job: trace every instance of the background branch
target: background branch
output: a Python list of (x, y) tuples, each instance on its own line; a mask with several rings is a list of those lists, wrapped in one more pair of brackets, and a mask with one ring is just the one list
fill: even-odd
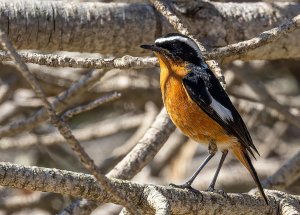
[(50, 118), (52, 124), (57, 128), (60, 133), (65, 139), (80, 160), (84, 167), (92, 173), (106, 190), (112, 194), (115, 198), (119, 200), (122, 205), (130, 212), (138, 215), (139, 213), (137, 208), (131, 208), (131, 204), (124, 199), (126, 199), (124, 195), (118, 191), (116, 191), (105, 175), (102, 174), (93, 161), (80, 144), (78, 140), (74, 137), (68, 124), (56, 114), (56, 112), (52, 105), (48, 100), (39, 84), (35, 78), (29, 70), (25, 63), (22, 62), (20, 57), (15, 50), (10, 42), (8, 38), (2, 30), (0, 30), (0, 41), (3, 47), (7, 50), (11, 57), (14, 61), (18, 69), (26, 80), (31, 86), (37, 96), (42, 102)]
[[(138, 55), (144, 52), (138, 45), (152, 42), (157, 37), (173, 31), (170, 25), (161, 17), (156, 15), (151, 5), (147, 4), (119, 3), (99, 3), (93, 2), (74, 4), (56, 1), (16, 1), (2, 0), (0, 6), (0, 26), (8, 32), (15, 46), (19, 49), (33, 49), (53, 51), (62, 50), (74, 51), (97, 52), (101, 50), (101, 54), (109, 54), (120, 55), (125, 54)], [(230, 4), (213, 2), (202, 2), (195, 6), (185, 1), (177, 12), (188, 26), (193, 26), (191, 34), (195, 35), (198, 40), (204, 42), (209, 47), (222, 47), (240, 41), (252, 38), (262, 32), (282, 23), (287, 19), (296, 16), (300, 11), (300, 5), (295, 3), (237, 3)], [(243, 57), (243, 59), (265, 59), (294, 58), (300, 56), (300, 51), (295, 47), (299, 47), (299, 32), (298, 30), (288, 36), (288, 40), (284, 38), (257, 51)], [(125, 43), (122, 35), (126, 35), (127, 39)], [(241, 12), (247, 8), (247, 13)], [(38, 21), (42, 25), (35, 25)], [(212, 32), (211, 26), (215, 26)], [(101, 23), (103, 19), (107, 20)], [(102, 29), (101, 33), (98, 29)]]
[(290, 159), (279, 169), (272, 175), (262, 182), (263, 186), (269, 189), (275, 189), (282, 190), (290, 185), (298, 179), (300, 178), (300, 151), (297, 151), (299, 152)]

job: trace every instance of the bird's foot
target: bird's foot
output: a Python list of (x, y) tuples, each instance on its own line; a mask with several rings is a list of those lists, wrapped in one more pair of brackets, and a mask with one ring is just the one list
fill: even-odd
[(181, 185), (176, 185), (172, 183), (168, 185), (175, 188), (184, 189), (186, 189), (195, 193), (199, 193), (200, 192), (192, 187), (191, 186), (191, 185), (186, 183)]
[(223, 190), (222, 189), (218, 190), (214, 189), (214, 187), (210, 186), (209, 186), (207, 190), (209, 192), (211, 192), (219, 194), (226, 198), (228, 197), (227, 193)]

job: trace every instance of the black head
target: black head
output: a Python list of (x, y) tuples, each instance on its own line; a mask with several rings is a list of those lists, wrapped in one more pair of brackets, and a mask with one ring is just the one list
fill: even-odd
[(156, 39), (154, 45), (143, 45), (140, 47), (153, 50), (160, 53), (175, 60), (179, 60), (192, 63), (197, 65), (202, 63), (201, 51), (195, 42), (190, 38), (184, 35), (176, 33), (172, 33), (160, 38)]

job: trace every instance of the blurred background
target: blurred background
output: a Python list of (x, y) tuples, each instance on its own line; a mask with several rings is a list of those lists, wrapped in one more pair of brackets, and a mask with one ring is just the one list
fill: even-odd
[[(115, 92), (121, 93), (121, 97), (98, 108), (76, 116), (69, 120), (74, 134), (80, 141), (89, 154), (101, 168), (106, 173), (138, 142), (163, 106), (159, 85), (159, 68), (134, 70), (110, 70), (99, 83), (83, 96), (77, 98), (74, 106), (86, 104), (102, 96)], [(264, 103), (258, 102), (260, 97), (253, 91), (253, 86), (264, 85), (276, 100), (294, 115), (299, 117), (300, 97), (300, 61), (256, 61), (246, 62), (236, 61), (229, 64), (222, 65), (227, 83), (227, 91), (246, 123), (256, 146), (261, 155), (254, 164), (262, 180), (271, 175), (288, 159), (292, 157), (299, 149), (300, 134), (298, 129), (286, 120), (285, 116), (268, 106), (268, 101)], [(0, 152), (1, 160), (24, 165), (48, 167), (81, 172), (87, 172), (57, 132), (47, 121), (29, 132), (12, 137), (7, 137), (0, 140)], [(167, 185), (172, 182), (179, 184), (184, 182), (196, 169), (208, 154), (207, 147), (184, 137), (178, 129), (170, 137), (153, 161), (140, 172), (133, 180), (137, 182)], [(0, 81), (0, 122), (3, 126), (15, 121), (28, 118), (41, 108), (41, 104), (25, 81), (10, 62), (2, 62), (1, 66)], [(1, 186), (0, 190), (1, 206), (1, 214), (53, 214), (64, 208), (74, 199), (69, 196), (61, 196), (56, 194), (25, 191)], [(49, 98), (53, 97), (70, 86), (76, 80), (89, 71), (84, 69), (56, 68), (28, 64), (30, 69), (36, 76)], [(230, 155), (226, 160), (218, 179), (216, 188), (229, 192), (246, 192), (255, 187), (253, 180), (244, 167)], [(199, 175), (194, 183), (194, 187), (201, 190), (207, 189), (215, 171), (222, 153), (218, 153)], [(110, 204), (98, 207), (92, 214), (118, 214), (120, 207)], [(300, 194), (300, 179), (286, 189), (289, 193)], [(68, 53), (66, 55), (83, 56), (88, 54)], [(247, 77), (240, 78), (243, 73), (247, 73)], [(98, 57), (95, 54), (89, 57)]]
[[(261, 155), (253, 163), (262, 181), (273, 174), (280, 166), (299, 151), (300, 134), (299, 129), (294, 125), (300, 116), (300, 60), (274, 60), (272, 61), (237, 61), (221, 63), (227, 85), (226, 90), (245, 122), (251, 134), (253, 141)], [(121, 97), (90, 111), (75, 116), (68, 120), (74, 134), (91, 157), (104, 173), (108, 172), (133, 148), (149, 127), (163, 106), (159, 85), (159, 67), (146, 69), (110, 69), (98, 83), (82, 96), (77, 97), (72, 103), (73, 107), (84, 105), (96, 99), (116, 92), (120, 93)], [(27, 132), (0, 139), (0, 153), (1, 161), (10, 162), (30, 166), (37, 166), (62, 169), (78, 172), (87, 172), (60, 135), (48, 121)], [(145, 167), (140, 173), (133, 178), (135, 182), (165, 185), (171, 183), (180, 184), (190, 177), (208, 154), (207, 147), (186, 138), (180, 131), (176, 130), (150, 164)], [(0, 65), (0, 127), (4, 127), (11, 123), (30, 118), (41, 109), (42, 104), (12, 63), (2, 61)], [(34, 192), (0, 186), (0, 215), (56, 214), (76, 199), (70, 196), (63, 196), (51, 193)], [(92, 70), (86, 69), (58, 68), (27, 64), (38, 80), (49, 99), (53, 100), (56, 95), (70, 87), (73, 83)], [(215, 189), (221, 189), (227, 192), (247, 192), (251, 189), (256, 187), (249, 173), (236, 159), (229, 155), (226, 160), (221, 171)], [(220, 151), (204, 169), (194, 182), (193, 187), (200, 190), (206, 190), (212, 179), (221, 155)], [(119, 214), (121, 207), (111, 204), (106, 204), (98, 207), (92, 214)], [(55, 52), (55, 54), (73, 57), (112, 58), (115, 56), (103, 56), (98, 54), (69, 52)], [(285, 189), (288, 193), (300, 194), (300, 179)], [(279, 103), (280, 108), (274, 108), (274, 100)], [(291, 120), (284, 112), (290, 113), (294, 118)], [(270, 93), (271, 97), (265, 95), (265, 88)]]

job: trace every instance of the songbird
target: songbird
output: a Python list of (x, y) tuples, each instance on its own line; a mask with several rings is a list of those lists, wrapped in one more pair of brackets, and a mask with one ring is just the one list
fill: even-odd
[(232, 103), (229, 97), (218, 80), (203, 59), (202, 53), (196, 43), (189, 37), (177, 33), (173, 33), (157, 39), (153, 45), (142, 45), (141, 48), (152, 50), (158, 58), (160, 66), (160, 84), (163, 102), (170, 117), (173, 122), (185, 135), (194, 140), (208, 145), (209, 154), (204, 161), (188, 181), (177, 187), (193, 189), (191, 185), (199, 173), (220, 148), (222, 152), (222, 156), (212, 181), (209, 187), (208, 191), (214, 191), (215, 184), (220, 170), (225, 159), (229, 151), (233, 153), (238, 160), (247, 168), (254, 180), (264, 200), (268, 205), (268, 200), (265, 194), (255, 169), (251, 161), (250, 154), (255, 158), (254, 153), (259, 154), (254, 144), (247, 128), (240, 115)]

